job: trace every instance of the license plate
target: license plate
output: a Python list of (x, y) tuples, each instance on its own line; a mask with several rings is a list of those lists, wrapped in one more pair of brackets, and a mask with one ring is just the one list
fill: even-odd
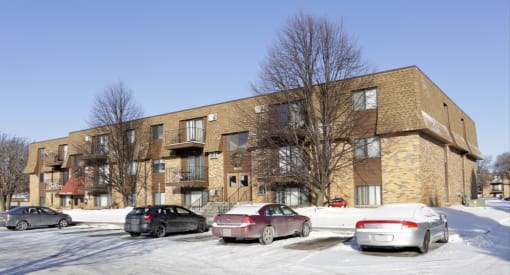
[(388, 242), (393, 240), (393, 236), (392, 235), (384, 234), (376, 234), (378, 235), (374, 235), (374, 240), (380, 242)]
[(232, 234), (232, 233), (231, 229), (223, 229), (223, 236), (231, 236)]

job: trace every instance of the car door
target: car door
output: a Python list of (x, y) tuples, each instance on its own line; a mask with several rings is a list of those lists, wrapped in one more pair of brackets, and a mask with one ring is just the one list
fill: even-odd
[(31, 226), (40, 226), (41, 224), (41, 216), (39, 212), (39, 208), (35, 207), (31, 207), (27, 208), (25, 213), (24, 214), (24, 219), (28, 221), (29, 222)]
[(297, 215), (290, 207), (286, 206), (281, 206), (281, 207), (283, 214), (286, 218), (287, 234), (293, 234), (293, 233), (301, 231), (303, 220), (299, 219)]
[(425, 216), (427, 221), (431, 236), (432, 241), (441, 237), (443, 232), (441, 216), (431, 209), (427, 207), (423, 207), (422, 210), (423, 216)]
[(269, 220), (275, 231), (276, 236), (283, 236), (288, 235), (287, 217), (284, 215), (282, 210), (279, 205), (271, 205), (266, 208), (265, 214), (269, 219)]
[(197, 223), (193, 213), (187, 209), (180, 207), (176, 206), (175, 209), (178, 222), (179, 220), (181, 230), (179, 231), (189, 231), (196, 230), (197, 228)]
[(182, 230), (182, 226), (177, 214), (173, 206), (167, 206), (169, 207), (162, 208), (161, 211), (161, 216), (164, 221), (165, 225), (166, 223), (167, 232), (179, 232)]
[(43, 208), (38, 208), (40, 217), (39, 216), (40, 221), (40, 224), (38, 225), (44, 226), (51, 225), (55, 225), (58, 223), (59, 215), (51, 209), (42, 207)]

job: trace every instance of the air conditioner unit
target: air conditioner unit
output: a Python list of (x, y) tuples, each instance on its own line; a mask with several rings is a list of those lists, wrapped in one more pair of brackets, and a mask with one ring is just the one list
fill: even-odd
[(85, 136), (85, 140), (86, 142), (90, 142), (91, 141), (91, 137), (89, 136)]
[(253, 109), (255, 109), (255, 113), (262, 113), (266, 111), (265, 105), (258, 105)]
[(216, 189), (213, 189), (209, 190), (210, 197), (211, 195), (213, 197), (218, 195), (218, 190)]
[(216, 121), (217, 119), (217, 114), (215, 113), (211, 114), (209, 114), (208, 117), (208, 121)]

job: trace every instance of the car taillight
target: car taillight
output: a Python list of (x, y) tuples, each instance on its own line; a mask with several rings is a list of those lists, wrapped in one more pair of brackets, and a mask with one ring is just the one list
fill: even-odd
[(143, 217), (143, 219), (147, 221), (151, 221), (155, 216), (154, 214), (145, 214)]
[(365, 224), (364, 221), (358, 221), (356, 224), (356, 228), (359, 229), (360, 229), (364, 228)]
[(402, 221), (402, 227), (404, 227), (412, 229), (416, 229), (418, 228), (418, 224), (414, 222), (408, 221)]
[(242, 224), (242, 225), (246, 226), (252, 224), (256, 223), (255, 222), (253, 218), (249, 216), (244, 216), (241, 222)]

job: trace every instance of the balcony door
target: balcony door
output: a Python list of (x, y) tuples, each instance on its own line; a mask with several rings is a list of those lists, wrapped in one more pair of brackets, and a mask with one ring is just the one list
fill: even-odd
[(203, 119), (194, 119), (190, 120), (186, 120), (186, 141), (191, 141), (204, 142), (203, 127)]

